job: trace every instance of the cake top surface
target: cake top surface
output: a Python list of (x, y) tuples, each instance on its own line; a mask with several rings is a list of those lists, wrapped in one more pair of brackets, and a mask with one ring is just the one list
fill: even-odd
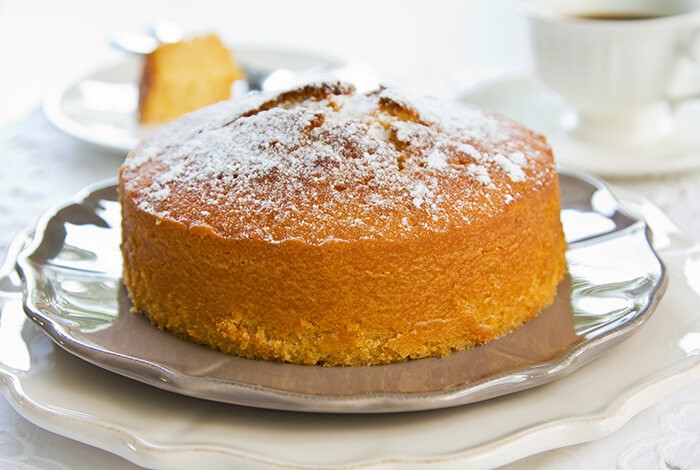
[(365, 94), (356, 93), (352, 86), (338, 81), (307, 84), (286, 92), (257, 94), (203, 108), (163, 127), (127, 156), (120, 173), (121, 189), (142, 211), (190, 226), (208, 227), (219, 236), (236, 239), (258, 239), (274, 242), (296, 239), (313, 245), (333, 240), (349, 241), (367, 238), (408, 239), (429, 231), (438, 232), (467, 225), (505, 210), (510, 203), (549, 184), (556, 175), (551, 152), (543, 137), (500, 116), (472, 107), (430, 99), (410, 100), (385, 87)]

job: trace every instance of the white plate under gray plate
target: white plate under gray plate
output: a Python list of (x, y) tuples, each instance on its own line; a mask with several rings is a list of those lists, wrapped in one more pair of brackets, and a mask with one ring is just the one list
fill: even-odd
[(609, 177), (624, 178), (673, 173), (700, 168), (700, 133), (697, 128), (700, 121), (700, 101), (690, 101), (679, 106), (674, 115), (674, 132), (660, 140), (641, 146), (631, 146), (600, 144), (576, 139), (565, 130), (562, 122), (569, 109), (564, 101), (541, 84), (534, 76), (526, 75), (490, 80), (461, 93), (460, 100), (496, 111), (522, 123), (546, 136), (553, 150), (558, 163), (566, 167)]
[[(139, 125), (137, 117), (138, 85), (142, 59), (137, 56), (125, 56), (123, 61), (94, 72), (49, 94), (44, 102), (44, 111), (48, 119), (61, 130), (82, 140), (119, 152), (127, 152), (133, 149), (142, 138), (150, 134), (156, 127)], [(287, 71), (308, 79), (315, 73), (329, 73), (347, 65), (342, 59), (317, 52), (272, 47), (233, 45), (236, 60), (247, 68), (261, 74), (267, 75), (275, 71)], [(353, 70), (343, 71), (352, 77)]]
[(556, 301), (532, 321), (499, 340), (443, 358), (422, 359), (384, 366), (362, 367), (313, 367), (245, 359), (216, 352), (153, 328), (143, 316), (130, 314), (131, 304), (121, 284), (120, 212), (115, 185), (99, 186), (45, 215), (38, 223), (33, 241), (19, 256), (18, 265), (25, 282), (25, 310), (61, 347), (81, 358), (119, 374), (180, 394), (240, 405), (298, 411), (357, 413), (379, 413), (424, 410), (467, 404), (538, 386), (566, 376), (634, 332), (652, 313), (662, 294), (665, 278), (663, 266), (652, 249), (645, 223), (623, 213), (611, 193), (595, 180), (561, 172), (562, 217), (569, 246), (567, 252), (569, 275), (559, 286)]
[(598, 438), (617, 430), (636, 413), (700, 378), (700, 248), (687, 241), (657, 209), (627, 195), (623, 203), (652, 222), (655, 244), (667, 266), (669, 278), (668, 289), (653, 316), (633, 335), (578, 371), (548, 385), (466, 406), (423, 412), (377, 415), (349, 415), (292, 413), (228, 405), (169, 393), (103, 370), (62, 351), (23, 312), (21, 296), (23, 285), (12, 269), (19, 252), (30, 239), (20, 236), (9, 250), (8, 259), (0, 273), (0, 389), (20, 414), (46, 429), (103, 448), (143, 466), (158, 468), (191, 468), (196, 465), (217, 468), (422, 468), (429, 463), (438, 468), (492, 468), (545, 450)]

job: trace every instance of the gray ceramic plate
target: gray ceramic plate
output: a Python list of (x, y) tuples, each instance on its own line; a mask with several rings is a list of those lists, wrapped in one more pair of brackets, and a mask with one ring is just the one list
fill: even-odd
[(624, 213), (608, 189), (594, 179), (561, 171), (562, 219), (569, 244), (567, 255), (570, 276), (560, 285), (555, 303), (523, 327), (492, 343), (446, 357), (417, 360), (385, 366), (325, 368), (248, 360), (220, 353), (187, 342), (152, 327), (144, 317), (129, 313), (130, 303), (121, 284), (120, 231), (120, 210), (113, 182), (93, 187), (41, 218), (34, 235), (17, 260), (25, 283), (25, 312), (63, 349), (93, 364), (159, 388), (190, 396), (229, 403), (274, 409), (321, 412), (368, 413), (434, 409), (471, 403), (541, 385), (571, 373), (635, 331), (651, 314), (665, 287), (665, 269), (651, 246), (646, 224)]

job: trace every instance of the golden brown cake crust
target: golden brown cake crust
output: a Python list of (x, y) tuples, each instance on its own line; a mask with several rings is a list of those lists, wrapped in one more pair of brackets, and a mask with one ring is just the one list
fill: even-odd
[(440, 104), (434, 101), (410, 102), (385, 88), (362, 96), (343, 83), (312, 84), (283, 94), (257, 95), (238, 101), (221, 103), (187, 116), (164, 129), (130, 154), (120, 172), (120, 194), (123, 211), (124, 280), (135, 306), (160, 327), (209, 346), (242, 356), (307, 364), (346, 365), (387, 363), (412, 358), (443, 355), (497, 338), (531, 318), (552, 300), (565, 271), (565, 244), (560, 223), (558, 181), (550, 149), (542, 137), (499, 116), (474, 108)]

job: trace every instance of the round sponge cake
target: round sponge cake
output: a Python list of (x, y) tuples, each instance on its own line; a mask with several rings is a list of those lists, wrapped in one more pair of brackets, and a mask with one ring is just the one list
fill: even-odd
[(500, 116), (475, 108), (429, 100), (407, 100), (385, 87), (363, 95), (344, 83), (322, 82), (275, 94), (260, 94), (203, 108), (165, 127), (130, 153), (120, 171), (119, 188), (123, 214), (124, 281), (136, 310), (146, 315), (154, 324), (177, 335), (243, 357), (306, 364), (341, 365), (381, 364), (448, 353), (488, 342), (515, 329), (551, 303), (566, 270), (564, 237), (561, 226), (558, 180), (550, 148), (543, 137)]

